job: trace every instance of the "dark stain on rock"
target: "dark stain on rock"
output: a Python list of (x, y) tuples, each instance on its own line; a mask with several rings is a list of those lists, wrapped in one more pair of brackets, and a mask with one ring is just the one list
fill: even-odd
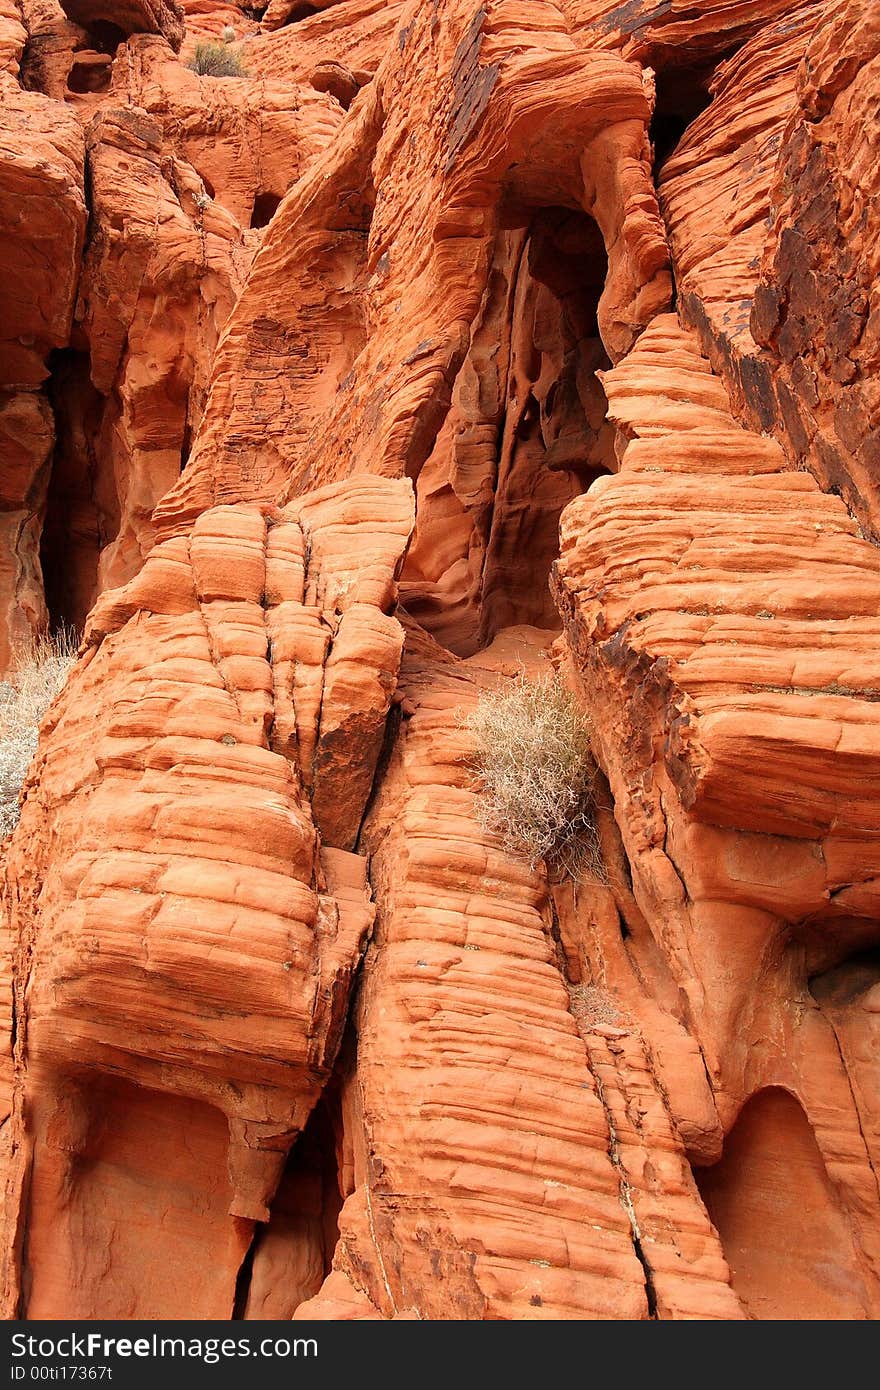
[(443, 171), (448, 174), (454, 168), (458, 155), (478, 128), (498, 78), (499, 70), (497, 65), (480, 66), (479, 54), (482, 43), (482, 28), (488, 13), (482, 5), (477, 11), (457, 49), (453, 62), (451, 75), (453, 94), (448, 120), (447, 155)]

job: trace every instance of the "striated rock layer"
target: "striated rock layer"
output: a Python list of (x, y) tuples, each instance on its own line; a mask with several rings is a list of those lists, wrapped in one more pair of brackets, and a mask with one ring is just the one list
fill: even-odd
[[(216, 1168), (216, 1189), (208, 1202), (214, 1234), (201, 1255), (217, 1265), (193, 1316), (228, 1316), (252, 1221), (265, 1219), (285, 1155), (332, 1067), (346, 1015), (348, 988), (373, 914), (362, 860), (350, 854), (351, 831), (339, 808), (356, 820), (368, 792), (400, 659), (402, 628), (386, 611), (394, 602), (393, 570), (411, 528), (410, 485), (364, 479), (312, 494), (269, 519), (248, 507), (210, 509), (187, 537), (158, 546), (135, 582), (100, 601), (89, 619), (84, 657), (50, 720), (63, 761), (43, 752), (35, 765), (18, 843), (34, 839), (58, 847), (41, 860), (9, 853), (6, 897), (17, 939), (16, 1008), (20, 1019), (15, 1046), (28, 1054), (28, 1131), (19, 1142), (33, 1148), (30, 1200), (42, 1215), (29, 1223), (22, 1257), (31, 1316), (166, 1316), (185, 1295), (165, 1276), (169, 1263), (189, 1282), (190, 1243), (200, 1247), (199, 1225), (168, 1220), (169, 1243), (155, 1246), (151, 1269), (134, 1278), (130, 1178), (117, 1190), (118, 1206), (93, 1183), (95, 1169), (123, 1161), (128, 1136), (139, 1152), (128, 1159), (148, 1195), (152, 1165), (162, 1175), (172, 1135), (141, 1151), (137, 1127), (167, 1112), (188, 1128), (190, 1111), (206, 1152), (181, 1155), (174, 1189), (196, 1183), (204, 1167)], [(84, 1263), (75, 1234), (98, 1202), (101, 1233)], [(336, 751), (341, 738), (356, 757), (340, 770)], [(84, 1192), (70, 1174), (84, 1165), (93, 1174)], [(120, 1267), (107, 1269), (107, 1249), (119, 1250)]]
[[(24, 1318), (545, 1319), (874, 1319), (880, 1311), (880, 822), (880, 562), (877, 550), (877, 174), (880, 26), (870, 0), (635, 0), (273, 1), (264, 12), (226, 0), (24, 1), (0, 9), (0, 668), (27, 633), (67, 621), (83, 631), (79, 661), (46, 718), (3, 863), (0, 980), (0, 1138), (3, 1312)], [(484, 824), (466, 716), (485, 692), (556, 670), (592, 721), (600, 866), (577, 881), (506, 849)], [(206, 38), (238, 55), (239, 76), (199, 76), (187, 63)]]
[[(674, 317), (662, 315), (651, 324), (626, 362), (604, 376), (610, 412), (629, 438), (617, 477), (603, 480), (564, 514), (556, 583), (573, 664), (595, 721), (599, 761), (607, 770), (638, 907), (652, 923), (662, 921), (662, 939), (681, 1015), (703, 1054), (722, 1128), (731, 1128), (747, 1098), (779, 1086), (801, 1103), (791, 1123), (805, 1127), (844, 1203), (854, 1234), (839, 1261), (849, 1292), (826, 1287), (818, 1269), (812, 1275), (810, 1302), (826, 1316), (873, 1316), (877, 1306), (876, 1150), (869, 1111), (848, 1077), (855, 1061), (844, 1054), (823, 1005), (825, 975), (847, 970), (846, 958), (872, 942), (878, 905), (871, 781), (880, 744), (873, 663), (880, 598), (880, 560), (838, 498), (823, 493), (809, 474), (788, 472), (778, 445), (735, 426), (723, 386)], [(764, 1282), (775, 1278), (766, 1258), (760, 1264)], [(655, 539), (650, 556), (643, 547), (646, 531)]]
[[(9, 667), (13, 647), (47, 622), (38, 544), (49, 479), (48, 464), (54, 441), (53, 418), (44, 387), (49, 353), (65, 345), (70, 335), (87, 215), (84, 193), (84, 152), (81, 128), (70, 110), (40, 94), (21, 90), (16, 79), (23, 43), (12, 48), (13, 73), (0, 71), (0, 537), (0, 673)], [(25, 35), (21, 24), (0, 14), (0, 34)]]

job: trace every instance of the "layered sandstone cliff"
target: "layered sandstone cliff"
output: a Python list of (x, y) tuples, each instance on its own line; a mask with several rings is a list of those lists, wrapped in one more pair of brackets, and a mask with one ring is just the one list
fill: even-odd
[[(871, 0), (552, 0), (273, 0), (265, 10), (222, 0), (5, 0), (0, 28), (0, 669), (29, 632), (69, 623), (83, 634), (78, 663), (44, 722), (17, 829), (2, 848), (2, 1277), (5, 1315), (31, 1317), (874, 1319), (880, 1310), (880, 706), (878, 537), (880, 24)], [(484, 693), (556, 668), (593, 722), (603, 870), (575, 880), (505, 849), (482, 821), (466, 715)], [(200, 76), (188, 65), (206, 40), (238, 54), (239, 76)]]

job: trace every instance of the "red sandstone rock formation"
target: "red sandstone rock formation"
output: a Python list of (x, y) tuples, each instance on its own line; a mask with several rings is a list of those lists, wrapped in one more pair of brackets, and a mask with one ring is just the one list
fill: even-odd
[(185, 31), (185, 16), (176, 0), (65, 0), (62, 8), (71, 20), (87, 29), (102, 25), (111, 25), (126, 36), (139, 33), (161, 34), (176, 52), (180, 48)]
[[(48, 350), (57, 354), (49, 384), (57, 438), (51, 481), (44, 467), (46, 448), (35, 434), (30, 472), (40, 478), (16, 498), (20, 536), (4, 552), (5, 604), (27, 589), (35, 597), (19, 608), (33, 628), (45, 622), (38, 554), (44, 526), (45, 587), (53, 615), (81, 627), (97, 593), (136, 574), (154, 541), (153, 509), (184, 468), (200, 422), (214, 348), (268, 223), (284, 195), (333, 136), (345, 113), (336, 97), (307, 76), (278, 82), (253, 63), (241, 79), (200, 78), (179, 60), (163, 38), (139, 32), (125, 43), (122, 28), (94, 15), (72, 25), (52, 0), (27, 0), (30, 42), (21, 64), (26, 93), (13, 83), (3, 116), (14, 128), (2, 170), (11, 208), (25, 176), (13, 159), (35, 158), (34, 197), (45, 196), (47, 213), (34, 201), (26, 234), (36, 242), (23, 274), (7, 278), (9, 344), (2, 357), (0, 388), (41, 382)], [(40, 165), (36, 121), (45, 123), (57, 167)], [(89, 187), (92, 233), (82, 256), (84, 178)], [(20, 634), (24, 618), (8, 617), (0, 664), (8, 665), (8, 640)], [(20, 204), (3, 243), (10, 256)]]
[[(39, 557), (39, 535), (48, 482), (47, 465), (53, 442), (52, 414), (46, 398), (47, 356), (69, 341), (87, 215), (83, 189), (84, 157), (82, 132), (71, 111), (38, 93), (23, 91), (9, 71), (0, 74), (0, 409), (0, 507), (2, 511), (2, 558), (0, 562), (0, 670), (9, 666), (10, 644), (46, 622)], [(0, 16), (0, 34), (13, 34), (12, 64), (17, 74), (22, 25)]]
[[(46, 719), (3, 866), (0, 1040), (5, 1314), (45, 1317), (871, 1319), (880, 1313), (879, 831), (877, 170), (880, 27), (869, 0), (662, 1), (274, 0), (262, 17), (227, 0), (125, 5), (23, 0), (0, 10), (0, 667), (16, 639), (50, 619), (84, 626), (80, 662)], [(466, 714), (485, 691), (556, 667), (593, 721), (602, 870), (577, 882), (510, 852), (482, 824)], [(185, 63), (205, 37), (233, 44), (244, 75), (201, 79)]]

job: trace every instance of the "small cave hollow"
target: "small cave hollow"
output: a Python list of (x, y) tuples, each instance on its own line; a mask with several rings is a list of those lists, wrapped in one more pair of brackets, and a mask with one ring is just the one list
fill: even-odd
[(689, 68), (673, 67), (667, 68), (656, 75), (656, 103), (649, 131), (654, 153), (655, 178), (667, 159), (675, 150), (688, 128), (709, 105), (712, 99), (709, 84), (715, 69), (714, 63), (704, 68)]
[(312, 17), (320, 12), (322, 7), (311, 3), (307, 3), (307, 0), (295, 0), (295, 3), (291, 4), (289, 12), (282, 27), (286, 27), (301, 21)]
[(269, 1222), (258, 1228), (237, 1284), (234, 1318), (248, 1320), (289, 1320), (300, 1304), (316, 1295), (330, 1270), (339, 1234), (338, 1220), (343, 1201), (339, 1156), (341, 1141), (341, 1118), (338, 1100), (332, 1091), (326, 1091), (313, 1109), (306, 1126), (289, 1155), (271, 1207)]
[(108, 529), (118, 520), (102, 511), (101, 496), (106, 489), (99, 463), (105, 400), (91, 383), (89, 353), (65, 348), (51, 354), (48, 390), (55, 417), (56, 438), (40, 550), (46, 603), (53, 632), (64, 626), (80, 632), (96, 595), (99, 560)]
[(334, 98), (344, 110), (348, 110), (359, 90), (359, 83), (354, 74), (340, 64), (334, 63), (325, 63), (319, 65), (310, 76), (310, 84), (315, 91), (326, 93)]
[(107, 20), (95, 19), (86, 30), (86, 39), (81, 46), (102, 54), (115, 55), (120, 45), (126, 41), (126, 34), (122, 28)]
[(254, 202), (250, 223), (251, 229), (261, 229), (268, 225), (280, 205), (283, 195), (270, 192), (261, 192), (256, 195)]
[(417, 527), (405, 566), (401, 591), (407, 611), (441, 643), (460, 656), (471, 656), (504, 629), (523, 624), (556, 631), (560, 623), (548, 582), (559, 548), (559, 519), (564, 508), (601, 476), (617, 470), (613, 429), (607, 419), (607, 403), (598, 373), (611, 365), (597, 329), (597, 307), (607, 274), (607, 255), (597, 225), (582, 209), (550, 206), (508, 208), (496, 244), (480, 311), (472, 327), (470, 347), (453, 388), (451, 408), (417, 477)]
[(809, 990), (819, 1004), (838, 1008), (850, 1006), (880, 983), (880, 946), (873, 946), (868, 949), (857, 951), (831, 968), (809, 977)]
[(709, 1215), (719, 1234), (732, 1277), (733, 1286), (750, 1317), (757, 1320), (862, 1320), (869, 1316), (869, 1299), (847, 1214), (830, 1179), (809, 1120), (798, 1100), (786, 1089), (771, 1087), (759, 1091), (747, 1102), (726, 1139), (721, 1159), (709, 1168), (695, 1170), (695, 1176)]
[(66, 85), (69, 92), (77, 95), (101, 92), (109, 88), (112, 74), (112, 58), (105, 54), (84, 51), (75, 54), (73, 64), (68, 74)]
[(67, 89), (71, 94), (82, 95), (104, 91), (110, 86), (113, 59), (120, 45), (126, 42), (126, 34), (120, 27), (109, 21), (99, 19), (94, 21), (86, 30), (73, 55), (73, 63), (67, 77)]
[(215, 188), (212, 182), (202, 171), (197, 169), (196, 172), (200, 178), (207, 196), (213, 200), (216, 196)]

